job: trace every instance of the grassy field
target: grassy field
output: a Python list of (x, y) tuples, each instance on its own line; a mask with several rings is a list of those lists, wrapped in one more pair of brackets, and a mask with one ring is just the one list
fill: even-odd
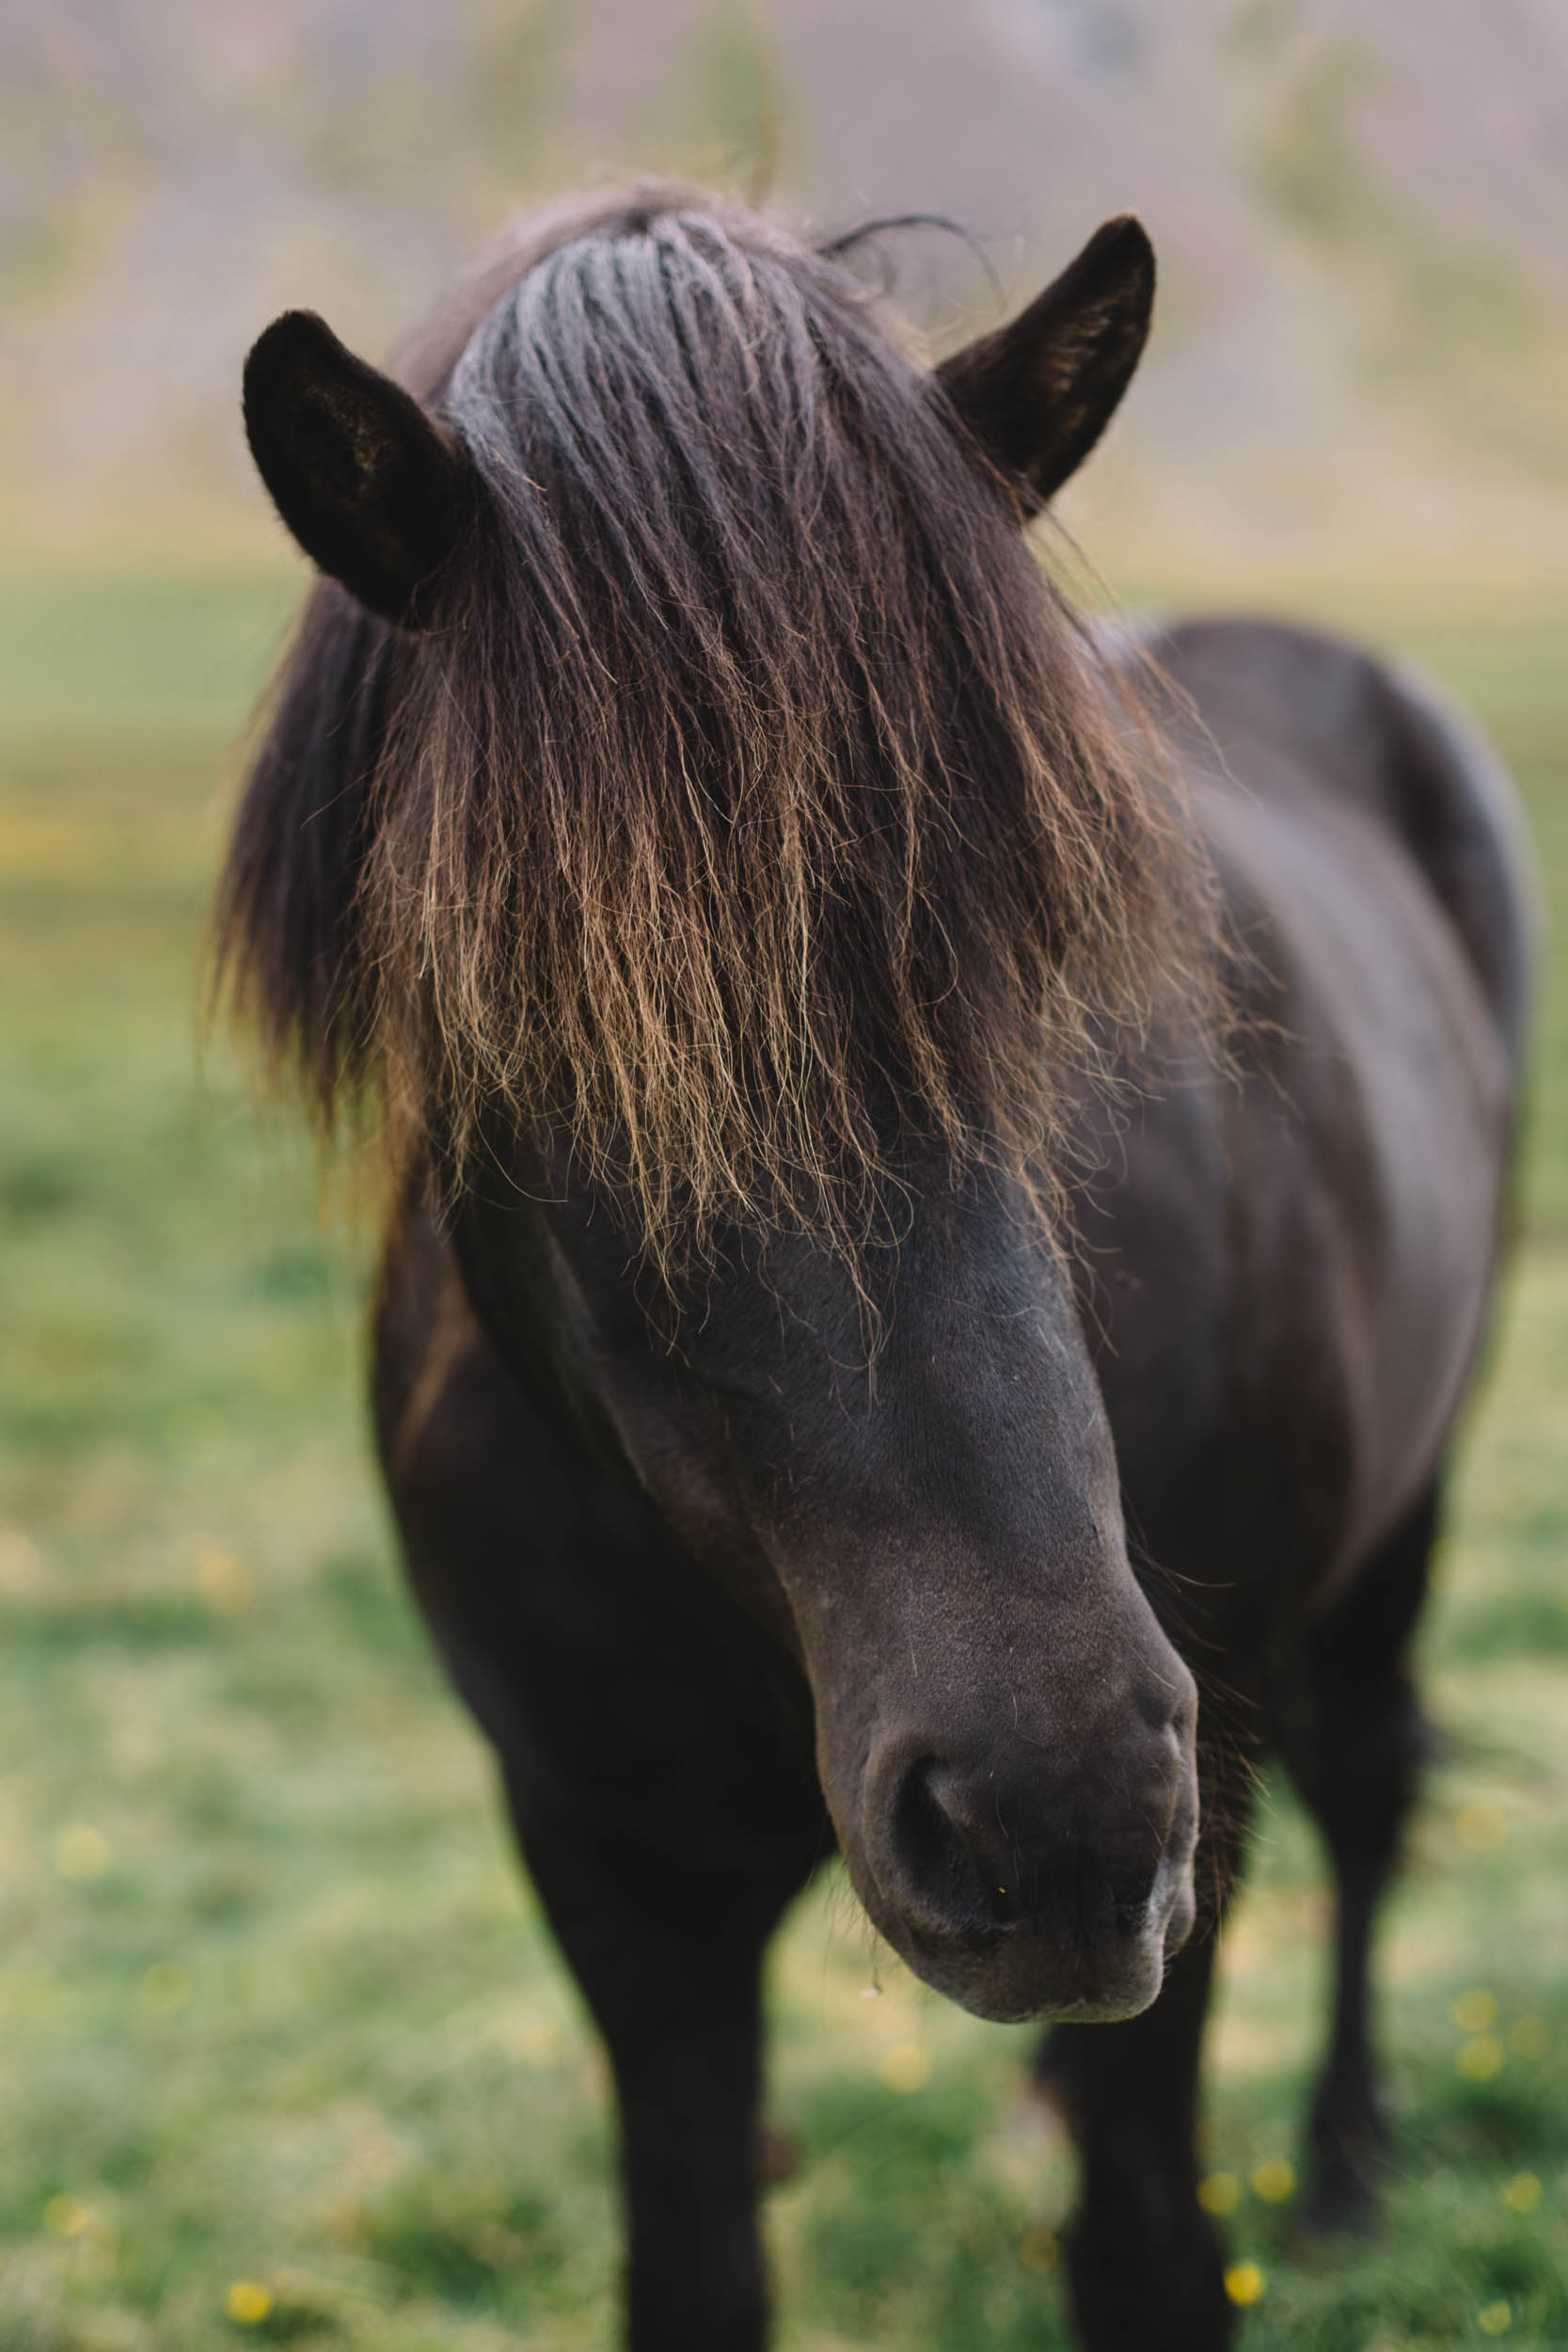
[[(0, 581), (0, 2041), (8, 2102), (0, 2152), (0, 2352), (201, 2352), (250, 2341), (399, 2352), (586, 2351), (611, 2344), (616, 2250), (602, 2065), (507, 1851), (480, 1747), (439, 1682), (403, 1597), (365, 1460), (356, 1244), (320, 1216), (299, 1139), (256, 1121), (228, 1052), (195, 1048), (198, 921), (220, 832), (225, 758), (293, 596), (287, 580)], [(1246, 2340), (1259, 2352), (1403, 2352), (1492, 2342), (1560, 2347), (1568, 2336), (1568, 989), (1560, 977), (1545, 1007), (1522, 1249), (1485, 1401), (1473, 1422), (1425, 1661), (1453, 1756), (1433, 1780), (1384, 1947), (1385, 2024), (1401, 2132), (1387, 2232), (1374, 2246), (1298, 2258), (1288, 2169), (1322, 2015), (1323, 1893), (1308, 1831), (1283, 1795), (1268, 1803), (1250, 1888), (1228, 1939), (1205, 2158), (1257, 2295)], [(1072, 2183), (1067, 2155), (1020, 2097), (1024, 2042), (950, 2010), (882, 1959), (873, 2000), (866, 1935), (842, 1883), (802, 1904), (777, 1953), (772, 2107), (805, 2153), (769, 2211), (784, 2352), (1047, 2352), (1064, 2343), (1053, 2265)], [(1568, 675), (1561, 611), (1383, 610), (1369, 594), (1354, 618), (1429, 660), (1480, 706), (1525, 782), (1553, 900), (1568, 898)]]

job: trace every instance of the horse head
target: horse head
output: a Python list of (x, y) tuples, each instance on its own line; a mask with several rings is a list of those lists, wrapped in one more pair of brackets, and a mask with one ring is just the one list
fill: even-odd
[[(1098, 682), (1092, 650), (1023, 546), (1021, 529), (1097, 441), (1138, 360), (1152, 301), (1152, 254), (1136, 222), (1112, 222), (1022, 317), (929, 371), (914, 363), (845, 270), (758, 221), (671, 199), (602, 205), (486, 278), (467, 313), (437, 326), (395, 382), (295, 312), (263, 335), (246, 369), (246, 428), (279, 514), (339, 590), (325, 591), (256, 785), (268, 822), (240, 828), (226, 912), (272, 1029), (337, 1084), (358, 1065), (381, 1079), (438, 1161), (468, 1294), (495, 1343), (808, 1679), (821, 1786), (854, 1883), (875, 1925), (924, 1979), (985, 2016), (1124, 2017), (1148, 2005), (1193, 1920), (1196, 1686), (1130, 1567), (1112, 1440), (1050, 1204), (1070, 1075), (1181, 966), (1181, 847)], [(314, 960), (277, 946), (281, 903)], [(336, 699), (338, 764), (318, 747)]]

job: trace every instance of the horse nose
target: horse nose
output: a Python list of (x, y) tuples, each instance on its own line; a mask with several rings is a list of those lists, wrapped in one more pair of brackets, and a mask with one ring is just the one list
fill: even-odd
[(918, 1758), (904, 1771), (895, 1794), (884, 1851), (884, 1884), (918, 1933), (981, 1950), (1012, 1928), (1047, 1925), (1086, 1959), (1102, 1937), (1135, 1931), (1147, 1915), (1175, 1812), (1175, 1789), (1157, 1781), (1112, 1808), (1053, 1799), (1051, 1788), (994, 1764), (966, 1769), (934, 1755)]

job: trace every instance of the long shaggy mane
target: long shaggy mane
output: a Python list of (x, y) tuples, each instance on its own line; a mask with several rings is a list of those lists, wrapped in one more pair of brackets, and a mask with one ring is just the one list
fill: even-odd
[(1042, 1193), (1073, 1086), (1126, 1051), (1170, 1005), (1201, 1002), (1212, 962), (1208, 885), (1148, 737), (1020, 532), (1015, 506), (930, 374), (845, 267), (753, 215), (663, 187), (560, 208), (494, 254), (405, 351), (397, 373), (461, 434), (483, 484), (473, 526), (438, 584), (424, 633), (399, 633), (325, 583), (308, 604), (240, 812), (216, 911), (220, 972), (279, 1062), (301, 1066), (325, 1113), (372, 1088), (461, 1172), (479, 1134), (510, 1133), (599, 1188), (658, 1260), (725, 1223), (801, 1228), (852, 1250), (884, 1214), (908, 1136), (937, 1143), (958, 1168), (995, 1157)]

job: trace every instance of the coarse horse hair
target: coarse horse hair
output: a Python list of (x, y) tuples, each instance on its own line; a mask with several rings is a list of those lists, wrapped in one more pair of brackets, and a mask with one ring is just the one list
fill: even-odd
[(851, 1252), (892, 1214), (900, 1136), (933, 1139), (958, 1168), (994, 1157), (1045, 1202), (1075, 1072), (1108, 1069), (1172, 1007), (1199, 1026), (1217, 997), (1212, 895), (1173, 786), (1129, 710), (1126, 670), (1110, 696), (1094, 640), (1019, 532), (1018, 497), (863, 286), (828, 255), (742, 211), (665, 186), (561, 207), (513, 237), (405, 351), (399, 373), (459, 437), (478, 479), (469, 520), (409, 631), (373, 617), (331, 582), (317, 588), (286, 663), (218, 897), (218, 969), (280, 1065), (300, 1066), (327, 1119), (369, 1079), (398, 1123), (438, 1138), (461, 1170), (483, 1122), (499, 1113), (588, 1178), (660, 1264), (723, 1224), (803, 1230)]

